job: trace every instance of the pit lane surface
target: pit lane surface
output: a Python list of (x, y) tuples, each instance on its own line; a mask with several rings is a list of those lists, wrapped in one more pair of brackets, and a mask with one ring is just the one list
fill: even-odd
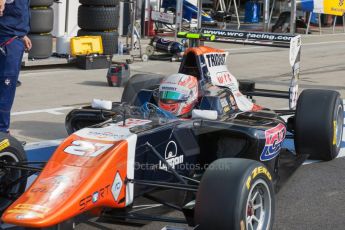
[[(70, 109), (88, 103), (94, 98), (102, 98), (115, 101), (120, 98), (122, 89), (107, 87), (105, 79), (106, 70), (80, 71), (72, 67), (52, 68), (45, 69), (27, 69), (21, 73), (22, 86), (18, 88), (12, 120), (12, 134), (21, 140), (25, 140), (30, 143), (40, 141), (61, 139), (67, 136), (64, 128), (64, 117)], [(345, 198), (345, 158), (340, 158), (330, 162), (324, 162), (305, 165), (299, 169), (277, 195), (276, 200), (276, 212), (274, 229), (344, 229)], [(345, 66), (344, 61), (345, 35), (331, 35), (329, 36), (314, 36), (302, 39), (301, 80), (299, 85), (303, 88), (322, 88), (338, 90), (345, 99)], [(213, 44), (217, 47), (228, 49), (230, 53), (228, 64), (232, 73), (239, 79), (253, 79), (259, 83), (257, 87), (273, 89), (287, 89), (291, 74), (290, 67), (288, 63), (288, 50), (276, 48), (258, 47), (222, 44)], [(136, 63), (131, 66), (132, 74), (141, 72), (169, 74), (177, 71), (179, 63), (161, 62), (150, 62), (148, 63)], [(91, 221), (77, 225), (77, 229), (135, 229), (139, 227), (110, 224), (101, 224)], [(258, 103), (273, 108), (287, 107), (287, 102), (283, 100), (258, 98)], [(150, 223), (140, 228), (145, 229), (161, 229), (166, 223)], [(176, 216), (179, 214), (172, 212), (169, 216)]]

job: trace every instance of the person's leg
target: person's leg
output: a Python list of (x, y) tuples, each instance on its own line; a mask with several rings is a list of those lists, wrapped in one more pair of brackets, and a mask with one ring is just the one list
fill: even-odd
[(24, 50), (24, 43), (20, 40), (17, 39), (5, 47), (6, 52), (6, 56), (0, 54), (0, 132), (8, 132), (10, 124), (10, 114), (14, 99), (16, 89), (16, 85), (18, 78), (20, 70), (20, 66)]

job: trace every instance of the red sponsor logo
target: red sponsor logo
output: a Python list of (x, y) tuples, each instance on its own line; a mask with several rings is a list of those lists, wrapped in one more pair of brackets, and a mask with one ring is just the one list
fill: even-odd
[(265, 142), (265, 146), (261, 154), (260, 159), (262, 161), (267, 161), (272, 159), (276, 157), (280, 152), (282, 144), (285, 138), (286, 131), (286, 127), (281, 123), (276, 126), (272, 128), (265, 131), (265, 136), (266, 140)]

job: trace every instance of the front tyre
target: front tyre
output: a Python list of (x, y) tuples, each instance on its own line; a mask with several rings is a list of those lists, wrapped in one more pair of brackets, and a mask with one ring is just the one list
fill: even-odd
[[(24, 150), (21, 144), (14, 138), (7, 134), (0, 133), (0, 216), (4, 212), (9, 205), (19, 196), (24, 192), (26, 185), (27, 180), (26, 178), (27, 172), (25, 171), (13, 168), (6, 168), (1, 164), (13, 164), (28, 161)], [(11, 185), (10, 183), (19, 179), (23, 178), (20, 182)]]
[(242, 229), (255, 230), (268, 230), (272, 228), (274, 213), (274, 192), (272, 182), (272, 176), (266, 167), (262, 164), (256, 161), (244, 159), (224, 158), (213, 162), (206, 171), (202, 178), (197, 194), (194, 219), (197, 226), (202, 230), (211, 229), (223, 230), (228, 229), (238, 230)]

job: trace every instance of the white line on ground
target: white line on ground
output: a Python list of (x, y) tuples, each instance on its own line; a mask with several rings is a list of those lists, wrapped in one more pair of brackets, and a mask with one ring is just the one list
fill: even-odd
[(61, 145), (59, 144), (65, 139), (55, 139), (57, 140), (52, 140), (37, 142), (29, 143), (25, 145), (25, 149), (26, 151), (31, 150), (42, 148), (50, 147), (55, 146)]
[[(336, 36), (344, 36), (345, 34), (345, 33), (341, 32), (340, 33), (328, 34), (320, 34), (314, 35), (316, 37), (321, 37)], [(313, 35), (307, 35), (306, 37), (310, 37), (309, 38), (313, 36)]]
[(321, 42), (311, 43), (307, 43), (303, 44), (302, 42), (302, 47), (305, 46), (319, 45), (326, 44), (334, 44), (341, 43), (345, 43), (345, 41), (341, 40), (343, 41), (333, 41)]
[(54, 108), (38, 110), (24, 111), (18, 112), (14, 112), (10, 114), (13, 116), (24, 115), (40, 113), (47, 113), (55, 115), (61, 115), (65, 114), (62, 112), (58, 112), (61, 111), (66, 110), (70, 110), (74, 108), (75, 107), (60, 107), (58, 108)]

